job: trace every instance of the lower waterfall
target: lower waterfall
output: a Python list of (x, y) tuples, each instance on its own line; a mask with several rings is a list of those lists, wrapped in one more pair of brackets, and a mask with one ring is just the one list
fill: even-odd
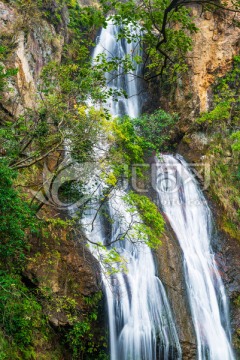
[[(118, 251), (124, 258), (126, 262), (126, 271), (120, 271), (110, 277), (102, 275), (107, 299), (109, 323), (111, 352), (111, 360), (170, 360), (181, 359), (181, 350), (177, 333), (171, 311), (164, 288), (159, 278), (157, 277), (153, 258), (151, 251), (148, 246), (143, 243), (133, 244), (130, 237), (126, 235), (125, 239), (119, 241), (114, 244)], [(110, 237), (108, 241), (104, 235), (103, 220), (99, 214), (96, 218), (96, 210), (91, 209), (85, 214), (84, 223), (87, 230), (87, 235), (92, 241), (106, 244), (110, 241), (114, 241), (121, 234), (127, 233), (127, 230), (131, 223), (132, 218), (123, 199), (125, 193), (121, 190), (116, 190), (109, 201), (109, 211), (112, 223)], [(93, 230), (89, 226), (95, 217), (95, 222)], [(99, 259), (99, 250), (95, 254)]]
[(157, 179), (156, 186), (161, 206), (171, 226), (174, 231), (182, 249), (184, 258), (184, 269), (190, 307), (197, 339), (198, 351), (198, 360), (230, 360), (235, 359), (230, 344), (230, 332), (228, 306), (223, 284), (216, 265), (213, 252), (211, 248), (212, 224), (211, 213), (206, 201), (185, 161), (179, 155), (175, 158), (170, 155), (162, 155), (159, 161), (157, 159)]
[[(132, 244), (131, 237), (126, 234), (125, 239), (114, 243), (114, 246), (127, 262), (125, 271), (120, 270), (114, 275), (104, 276), (104, 267), (102, 277), (105, 288), (105, 292), (107, 300), (110, 338), (110, 346), (111, 360), (177, 360), (182, 358), (180, 345), (172, 314), (163, 285), (157, 276), (153, 256), (149, 247), (139, 240), (139, 244)], [(106, 236), (106, 220), (97, 212), (98, 200), (85, 211), (82, 222), (85, 228), (87, 237), (94, 243), (107, 244), (117, 238), (119, 234), (124, 234), (131, 223), (131, 217), (123, 198), (127, 194), (120, 188), (112, 193), (108, 203), (108, 210), (111, 226), (110, 236)], [(117, 89), (124, 89), (128, 95), (127, 99), (123, 96), (116, 102), (110, 100), (108, 104), (112, 116), (120, 116), (126, 114), (132, 117), (139, 115), (139, 100), (137, 93), (136, 78), (132, 75), (126, 75), (106, 74), (107, 85)], [(136, 43), (129, 44), (123, 39), (117, 42), (118, 27), (109, 21), (106, 29), (102, 29), (93, 55), (95, 59), (99, 54), (104, 53), (108, 59), (112, 56), (122, 58), (127, 54), (133, 55), (140, 50)], [(92, 247), (92, 253), (101, 261), (102, 252)], [(99, 187), (99, 197), (101, 197), (101, 191)], [(138, 70), (136, 65), (135, 74)]]

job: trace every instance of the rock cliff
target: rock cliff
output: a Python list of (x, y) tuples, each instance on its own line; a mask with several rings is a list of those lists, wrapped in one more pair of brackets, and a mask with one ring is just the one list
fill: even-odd
[(188, 66), (188, 70), (186, 74), (178, 77), (176, 85), (172, 91), (172, 97), (165, 98), (164, 95), (161, 100), (166, 108), (170, 110), (173, 109), (181, 114), (183, 119), (192, 120), (202, 112), (207, 111), (211, 105), (212, 95), (212, 90), (211, 86), (217, 77), (222, 77), (231, 68), (233, 56), (239, 53), (240, 39), (240, 30), (238, 26), (239, 14), (229, 12), (218, 9), (213, 12), (203, 11), (202, 6), (198, 5), (191, 5), (191, 12), (195, 19), (194, 21), (198, 29), (197, 33), (192, 35), (193, 45), (192, 51), (188, 55), (186, 61)]

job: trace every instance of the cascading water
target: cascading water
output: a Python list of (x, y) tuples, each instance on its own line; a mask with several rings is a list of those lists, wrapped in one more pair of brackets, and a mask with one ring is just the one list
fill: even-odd
[[(156, 273), (153, 257), (150, 248), (139, 239), (138, 245), (132, 243), (133, 239), (128, 229), (132, 221), (132, 217), (123, 198), (126, 194), (121, 188), (112, 193), (108, 203), (108, 211), (111, 222), (107, 225), (110, 229), (109, 235), (104, 227), (106, 223), (98, 209), (99, 203), (93, 204), (84, 214), (82, 222), (85, 227), (88, 238), (95, 243), (108, 244), (125, 235), (123, 239), (113, 244), (126, 261), (126, 271), (119, 270), (115, 275), (103, 276), (108, 308), (111, 360), (174, 360), (181, 359), (181, 350), (175, 326), (164, 288)], [(106, 74), (108, 85), (117, 89), (124, 89), (128, 95), (128, 99), (120, 98), (118, 102), (110, 101), (109, 106), (112, 115), (122, 115), (127, 114), (133, 117), (139, 114), (139, 106), (136, 81), (133, 75)], [(127, 54), (132, 55), (139, 51), (136, 43), (127, 44), (126, 40), (116, 41), (119, 28), (109, 22), (107, 28), (102, 30), (93, 56), (95, 57), (103, 52), (110, 58), (115, 57), (123, 58)], [(92, 247), (94, 255), (101, 258), (102, 252)], [(101, 191), (99, 186), (99, 196)]]
[[(108, 100), (108, 105), (111, 115), (117, 116), (128, 115), (133, 118), (138, 116), (140, 111), (137, 82), (137, 76), (141, 68), (136, 63), (136, 69), (131, 73), (125, 73), (121, 63), (120, 62), (117, 70), (110, 73), (106, 73), (106, 83), (108, 87), (114, 90), (124, 90), (128, 96), (127, 98), (122, 95), (115, 102), (113, 97)], [(114, 58), (117, 62), (117, 58), (121, 60), (129, 56), (132, 60), (135, 55), (140, 55), (140, 48), (138, 43), (133, 41), (134, 42), (129, 43), (124, 39), (117, 41), (117, 37), (119, 33), (120, 27), (114, 24), (110, 21), (108, 21), (108, 27), (102, 29), (93, 53), (93, 59), (97, 59), (98, 56), (104, 54), (108, 62)], [(133, 34), (137, 31), (132, 29)]]
[(228, 321), (229, 318), (227, 301), (222, 281), (219, 274), (211, 247), (212, 227), (211, 213), (205, 199), (187, 165), (183, 158), (179, 156), (175, 157), (168, 155), (163, 155), (157, 162), (157, 190), (162, 208), (178, 239), (184, 255), (184, 268), (190, 306), (198, 344), (198, 360), (234, 360), (234, 355), (230, 343), (230, 329)]

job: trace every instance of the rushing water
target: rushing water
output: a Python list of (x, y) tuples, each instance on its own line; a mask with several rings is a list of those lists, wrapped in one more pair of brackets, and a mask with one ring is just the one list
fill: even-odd
[[(86, 211), (82, 221), (85, 226), (87, 236), (94, 243), (109, 244), (124, 235), (124, 239), (114, 243), (115, 249), (124, 257), (126, 270), (120, 270), (115, 274), (108, 277), (102, 265), (103, 279), (107, 300), (109, 324), (111, 360), (174, 360), (181, 359), (181, 350), (175, 326), (164, 288), (160, 280), (157, 276), (153, 258), (150, 248), (139, 239), (135, 244), (136, 239), (132, 237), (131, 231), (128, 231), (134, 217), (139, 221), (137, 214), (130, 214), (123, 199), (126, 194), (121, 188), (112, 193), (107, 206), (107, 211), (111, 221), (107, 224), (106, 219), (97, 209), (99, 205), (98, 200)], [(117, 75), (117, 73), (106, 74), (108, 86), (117, 89), (124, 89), (129, 96), (128, 100), (121, 96), (118, 102), (110, 100), (108, 105), (112, 115), (122, 115), (127, 114), (132, 117), (139, 115), (139, 99), (137, 95), (137, 87), (136, 78), (132, 75)], [(125, 40), (115, 41), (119, 28), (110, 22), (106, 29), (102, 30), (93, 56), (95, 60), (100, 53), (105, 53), (107, 58), (116, 57), (122, 58), (127, 54), (132, 56), (140, 51), (136, 43), (128, 44)], [(92, 247), (93, 254), (99, 258), (104, 258), (105, 252)], [(135, 76), (140, 69), (136, 65)], [(121, 67), (119, 67), (118, 74), (122, 73)], [(98, 191), (101, 197), (101, 190), (99, 186)]]
[(230, 335), (228, 307), (224, 288), (214, 259), (214, 255), (211, 248), (212, 226), (211, 213), (206, 201), (185, 161), (179, 156), (175, 157), (168, 155), (162, 155), (161, 160), (157, 160), (157, 187), (156, 187), (163, 210), (175, 233), (178, 239), (184, 255), (184, 263), (185, 277), (192, 316), (196, 334), (198, 347), (198, 360), (232, 360), (234, 357), (230, 343)]
[[(117, 116), (128, 115), (133, 118), (138, 116), (140, 112), (140, 108), (138, 92), (138, 75), (140, 71), (140, 66), (136, 64), (135, 69), (130, 73), (124, 73), (123, 65), (119, 62), (118, 70), (106, 74), (106, 81), (107, 87), (116, 90), (123, 90), (127, 93), (128, 97), (118, 96), (118, 101), (114, 101), (114, 97), (109, 99), (108, 104), (109, 109), (112, 115)], [(117, 62), (119, 58), (121, 60), (129, 56), (132, 60), (135, 55), (140, 55), (140, 49), (138, 41), (129, 43), (124, 39), (117, 41), (117, 37), (119, 33), (120, 27), (109, 21), (107, 28), (103, 28), (97, 40), (97, 45), (94, 50), (93, 55), (93, 59), (97, 59), (99, 55), (104, 54), (107, 61), (111, 61), (113, 58)], [(134, 34), (138, 30), (131, 29)]]

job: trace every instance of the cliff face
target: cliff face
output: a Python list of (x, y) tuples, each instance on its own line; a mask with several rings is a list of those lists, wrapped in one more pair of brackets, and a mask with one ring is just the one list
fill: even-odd
[[(100, 298), (101, 291), (98, 264), (85, 245), (84, 237), (79, 238), (70, 233), (68, 228), (64, 225), (67, 220), (67, 214), (45, 205), (38, 215), (46, 225), (44, 230), (38, 236), (32, 237), (29, 244), (30, 250), (27, 256), (27, 265), (22, 275), (24, 284), (32, 290), (41, 304), (43, 313), (47, 318), (54, 334), (50, 340), (43, 341), (34, 349), (39, 359), (65, 359), (72, 358), (70, 350), (66, 346), (66, 333), (72, 326), (74, 322), (86, 321), (86, 317), (94, 311), (100, 300), (96, 300), (94, 304), (89, 299)], [(38, 109), (40, 97), (38, 89), (40, 82), (41, 71), (51, 60), (60, 64), (64, 45), (67, 39), (66, 23), (68, 22), (68, 14), (66, 9), (62, 9), (62, 22), (59, 29), (36, 13), (30, 11), (26, 12), (21, 12), (7, 3), (0, 1), (0, 33), (1, 45), (7, 45), (8, 51), (8, 57), (3, 62), (7, 68), (18, 68), (17, 76), (9, 81), (0, 101), (0, 111), (1, 119), (10, 120), (22, 115), (29, 109), (33, 111)], [(51, 155), (48, 159), (48, 164), (51, 171), (56, 169), (61, 153)], [(41, 163), (35, 171), (35, 180), (41, 182), (43, 168)], [(31, 172), (24, 172), (23, 177), (32, 176)], [(101, 321), (96, 326), (99, 330), (103, 326)], [(104, 330), (100, 330), (98, 336), (104, 336)], [(32, 193), (27, 191), (29, 197)]]
[(211, 86), (216, 78), (224, 75), (231, 67), (233, 55), (236, 55), (239, 49), (240, 41), (240, 30), (236, 25), (236, 15), (218, 10), (215, 14), (208, 11), (205, 11), (201, 16), (201, 10), (197, 6), (192, 9), (192, 13), (195, 18), (195, 22), (199, 30), (193, 37), (193, 51), (189, 54), (188, 63), (190, 67), (190, 78), (188, 91), (193, 94), (199, 104), (200, 113), (208, 110), (211, 103)]
[(11, 44), (11, 54), (9, 57), (7, 65), (18, 69), (17, 77), (9, 85), (9, 89), (4, 94), (2, 104), (7, 111), (15, 116), (23, 113), (27, 108), (32, 109), (36, 108), (39, 99), (37, 89), (42, 68), (50, 61), (60, 62), (62, 50), (64, 42), (65, 33), (57, 34), (53, 25), (42, 19), (34, 18), (30, 19), (17, 11), (16, 9), (0, 1), (0, 28), (1, 38), (5, 41)]
[(224, 11), (218, 10), (212, 13), (208, 11), (202, 11), (202, 7), (197, 5), (193, 5), (190, 10), (195, 19), (194, 21), (199, 30), (196, 34), (192, 35), (193, 45), (193, 49), (188, 55), (186, 61), (189, 68), (186, 74), (178, 79), (176, 86), (172, 91), (172, 96), (169, 102), (169, 96), (161, 98), (162, 103), (167, 109), (176, 111), (181, 114), (182, 118), (188, 121), (192, 120), (202, 112), (207, 111), (211, 105), (212, 95), (211, 86), (217, 77), (222, 77), (231, 68), (233, 56), (237, 54), (239, 50), (240, 40), (240, 30), (236, 23), (239, 21), (239, 15)]

